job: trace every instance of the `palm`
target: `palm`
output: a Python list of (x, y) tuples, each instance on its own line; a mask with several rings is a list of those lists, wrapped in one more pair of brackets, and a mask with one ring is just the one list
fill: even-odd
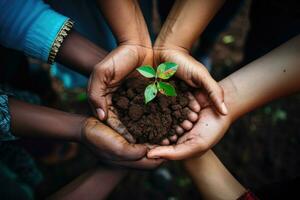
[(178, 140), (176, 145), (172, 146), (159, 147), (155, 148), (148, 153), (149, 158), (157, 157), (169, 159), (174, 160), (179, 160), (200, 155), (204, 153), (214, 145), (221, 139), (231, 123), (230, 117), (221, 115), (215, 111), (214, 107), (211, 105), (203, 93), (196, 95), (196, 97), (199, 101), (201, 109), (198, 120), (194, 126), (190, 131), (186, 133), (180, 138)]
[[(88, 88), (89, 99), (95, 109), (102, 108), (107, 114), (108, 105), (111, 104), (111, 95), (118, 87), (122, 81), (127, 76), (136, 68), (141, 65), (146, 64), (152, 64), (152, 49), (135, 45), (121, 45), (110, 53), (103, 61), (96, 65), (94, 70), (91, 75)], [(105, 118), (101, 117), (99, 118), (102, 120)]]
[(82, 140), (84, 144), (98, 156), (104, 160), (101, 161), (107, 162), (111, 164), (115, 164), (129, 167), (138, 168), (142, 168), (144, 169), (157, 167), (159, 165), (164, 161), (160, 159), (147, 159), (145, 156), (147, 152), (148, 148), (145, 144), (132, 144), (128, 142), (125, 138), (118, 133), (111, 129), (110, 127), (106, 126), (95, 118), (90, 118), (86, 120), (85, 125), (82, 130)]
[(178, 145), (184, 145), (183, 148), (187, 148), (190, 147), (190, 151), (186, 156), (192, 156), (203, 153), (217, 143), (223, 136), (227, 129), (228, 129), (229, 125), (228, 121), (226, 117), (217, 113), (213, 108), (214, 107), (209, 106), (201, 110), (199, 114), (199, 118), (192, 130), (187, 133), (178, 140)]
[(168, 61), (177, 63), (180, 66), (176, 72), (176, 76), (190, 85), (190, 86), (198, 88), (203, 88), (209, 96), (210, 100), (211, 100), (219, 113), (226, 115), (228, 111), (224, 103), (223, 90), (211, 76), (205, 66), (200, 63), (187, 53), (189, 52), (182, 49), (178, 50), (179, 49), (171, 49), (165, 48), (163, 49), (154, 49), (154, 59), (156, 64), (162, 62)]

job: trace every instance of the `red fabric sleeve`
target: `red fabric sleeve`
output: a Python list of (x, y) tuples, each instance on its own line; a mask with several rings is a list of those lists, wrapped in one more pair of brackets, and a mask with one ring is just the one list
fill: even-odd
[(248, 190), (248, 191), (245, 192), (242, 196), (237, 199), (238, 200), (259, 200), (259, 198), (255, 196), (252, 192)]

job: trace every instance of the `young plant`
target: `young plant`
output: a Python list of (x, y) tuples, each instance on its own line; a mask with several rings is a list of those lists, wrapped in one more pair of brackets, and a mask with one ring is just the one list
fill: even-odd
[(152, 100), (156, 97), (158, 91), (162, 94), (168, 96), (175, 96), (177, 95), (174, 87), (170, 84), (162, 81), (162, 80), (166, 80), (168, 79), (175, 74), (179, 66), (175, 63), (169, 62), (165, 62), (163, 63), (162, 63), (158, 66), (156, 72), (155, 69), (151, 66), (147, 65), (137, 68), (137, 71), (142, 75), (147, 78), (154, 78), (154, 82), (147, 86), (144, 92), (145, 100), (146, 104)]

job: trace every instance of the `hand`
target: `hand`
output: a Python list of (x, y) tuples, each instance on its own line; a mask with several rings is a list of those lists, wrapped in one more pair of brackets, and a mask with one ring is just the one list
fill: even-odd
[(156, 147), (150, 150), (147, 155), (150, 159), (157, 158), (161, 158), (173, 160), (179, 160), (201, 155), (204, 153), (219, 141), (223, 136), (229, 127), (232, 121), (231, 117), (228, 115), (224, 116), (215, 111), (214, 107), (211, 104), (207, 95), (203, 92), (198, 92), (195, 96), (201, 107), (199, 114), (199, 118), (193, 128), (178, 139), (176, 145)]
[(200, 63), (188, 54), (187, 50), (176, 48), (161, 47), (157, 46), (159, 47), (154, 47), (154, 60), (155, 64), (159, 64), (159, 63), (167, 61), (177, 63), (179, 67), (175, 75), (190, 85), (190, 86), (200, 88), (204, 88), (210, 99), (221, 114), (226, 115), (228, 112), (225, 104), (224, 103), (224, 97), (222, 88), (218, 84), (211, 76), (205, 67)]
[(128, 167), (139, 168), (147, 169), (154, 168), (160, 165), (164, 161), (161, 159), (149, 159), (145, 157), (149, 148), (146, 144), (134, 144), (130, 143), (122, 136), (113, 130), (109, 127), (105, 125), (95, 118), (91, 117), (86, 119), (82, 128), (81, 135), (81, 142), (84, 144), (97, 155), (105, 161), (111, 164), (115, 164)]
[(165, 139), (161, 142), (161, 145), (165, 146), (166, 145), (175, 144), (180, 136), (184, 135), (185, 132), (191, 130), (198, 119), (198, 114), (200, 110), (200, 106), (199, 104), (193, 95), (189, 92), (187, 92), (186, 95), (189, 101), (189, 102), (186, 108), (190, 109), (187, 115), (187, 119), (186, 119), (180, 124), (176, 127), (176, 134)]
[(88, 87), (88, 95), (92, 106), (96, 112), (99, 119), (103, 120), (107, 119), (108, 107), (111, 103), (111, 95), (117, 88), (125, 77), (130, 74), (133, 70), (141, 65), (147, 64), (152, 65), (153, 59), (153, 55), (152, 48), (133, 44), (122, 44), (105, 57), (103, 61), (96, 65), (90, 77)]

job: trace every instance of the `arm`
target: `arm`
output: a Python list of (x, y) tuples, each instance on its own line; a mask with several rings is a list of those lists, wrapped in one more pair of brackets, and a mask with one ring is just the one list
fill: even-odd
[(82, 199), (97, 200), (102, 199), (106, 199), (110, 193), (122, 179), (126, 174), (126, 170), (115, 168), (109, 169), (98, 167), (94, 167), (96, 168), (90, 170), (78, 177), (74, 180), (46, 199), (50, 199), (61, 200), (59, 199), (67, 200)]
[(150, 37), (142, 14), (137, 0), (112, 0), (108, 1), (102, 0), (98, 0), (98, 2), (102, 12), (106, 18), (113, 32), (117, 39), (119, 46), (115, 49), (100, 63), (96, 66), (90, 78), (88, 89), (89, 99), (99, 119), (103, 120), (107, 119), (109, 103), (111, 102), (111, 94), (121, 83), (124, 78), (130, 74), (133, 70), (141, 65), (152, 65), (153, 59), (152, 60), (153, 55)]
[(200, 92), (195, 96), (200, 104), (201, 108), (198, 121), (191, 131), (180, 137), (176, 146), (157, 147), (148, 153), (148, 158), (159, 157), (176, 160), (186, 158), (202, 154), (216, 144), (223, 136), (229, 127), (231, 123), (244, 114), (274, 99), (300, 91), (300, 36), (297, 36), (269, 53), (261, 58), (251, 63), (222, 80), (219, 84), (223, 87), (225, 94), (225, 102), (230, 111), (227, 116), (222, 116), (215, 112), (209, 102), (207, 97), (204, 93)]
[(75, 31), (71, 31), (65, 39), (62, 44), (56, 58), (57, 62), (58, 62), (84, 75), (89, 76), (92, 72), (95, 66), (102, 61), (107, 54), (107, 52), (85, 38)]
[(226, 115), (228, 111), (224, 102), (223, 90), (211, 76), (205, 67), (191, 56), (189, 54), (191, 47), (214, 15), (223, 4), (224, 0), (191, 0), (183, 1), (177, 0), (161, 30), (153, 48), (154, 50), (154, 59), (156, 64), (167, 61), (179, 64), (179, 67), (176, 76), (188, 83), (191, 87), (204, 88), (206, 92), (220, 113)]
[(155, 46), (160, 47), (160, 46), (173, 48), (177, 49), (177, 48), (186, 50), (190, 51), (193, 45), (213, 17), (221, 7), (225, 0), (184, 0), (186, 1), (177, 0), (174, 5), (163, 26), (155, 43)]
[(300, 91), (300, 81), (299, 77), (300, 73), (300, 36), (297, 36), (259, 59), (251, 63), (224, 79), (220, 83), (229, 97), (224, 99), (230, 110), (230, 116), (233, 121), (252, 110), (273, 100)]
[(204, 200), (213, 199), (237, 199), (245, 193), (246, 189), (235, 179), (218, 158), (213, 152), (214, 151), (210, 150), (200, 157), (196, 157), (191, 159), (185, 160), (184, 163), (186, 169), (191, 176), (199, 191)]
[(86, 117), (74, 114), (72, 114), (49, 108), (41, 106), (37, 106), (19, 101), (9, 97), (9, 105), (11, 116), (11, 128), (14, 135), (19, 137), (40, 138), (56, 139), (69, 141), (73, 141), (80, 142), (81, 134), (81, 130), (86, 120)]
[(1, 44), (9, 48), (13, 48), (21, 51), (30, 56), (37, 58), (46, 62), (48, 61), (50, 50), (60, 30), (69, 19), (66, 17), (52, 10), (49, 5), (45, 4), (42, 0), (2, 0), (0, 3), (0, 40)]
[(108, 1), (104, 0), (98, 0), (99, 6), (103, 14), (111, 28), (119, 44), (130, 44), (143, 46), (151, 48), (151, 42), (146, 24), (137, 0), (112, 0)]
[(46, 107), (28, 104), (9, 97), (9, 105), (11, 117), (11, 129), (15, 136), (22, 137), (37, 138), (54, 139), (78, 142), (85, 145), (105, 162), (112, 164), (135, 168), (142, 168), (144, 169), (153, 168), (159, 165), (163, 162), (161, 159), (148, 159), (144, 157), (148, 150), (147, 145), (129, 143), (125, 138), (107, 126), (94, 118), (68, 113)]
[[(55, 41), (60, 30), (69, 19), (53, 10), (41, 0), (16, 0), (8, 1), (4, 0), (0, 2), (0, 41), (4, 46), (18, 50), (19, 50), (30, 56), (47, 62), (49, 57), (50, 51), (54, 42)], [(92, 71), (95, 65), (101, 61), (107, 53), (103, 50), (95, 45), (75, 31), (71, 31), (62, 42), (62, 46), (60, 47), (56, 57), (57, 61), (67, 66), (76, 71), (89, 75)]]

